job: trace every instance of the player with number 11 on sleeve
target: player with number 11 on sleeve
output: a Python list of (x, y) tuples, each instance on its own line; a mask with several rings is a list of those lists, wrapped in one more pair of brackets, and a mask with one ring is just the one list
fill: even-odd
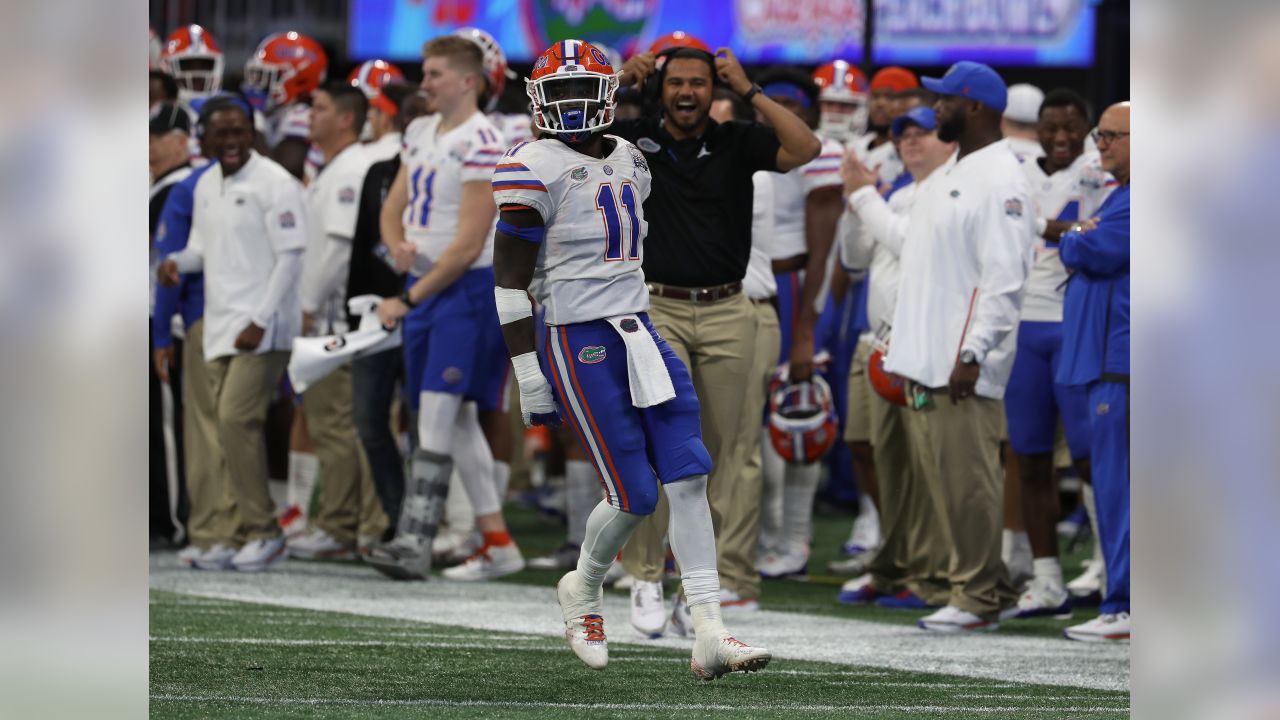
[[(604, 53), (584, 41), (564, 39), (539, 56), (527, 85), (535, 123), (545, 139), (513, 146), (496, 166), (491, 184), (500, 213), (494, 245), (495, 297), (503, 332), (519, 385), (522, 416), (527, 424), (558, 424), (562, 411), (603, 480), (606, 498), (591, 512), (578, 565), (558, 582), (557, 593), (571, 650), (589, 667), (603, 670), (608, 660), (602, 605), (602, 578), (639, 521), (655, 511), (661, 482), (670, 501), (670, 542), (679, 562), (696, 633), (691, 668), (696, 677), (709, 680), (732, 671), (756, 671), (769, 663), (769, 651), (744, 645), (729, 634), (721, 621), (714, 537), (705, 486), (711, 462), (701, 437), (698, 401), (688, 371), (648, 319), (649, 300), (642, 267), (646, 223), (642, 209), (652, 179), (644, 155), (627, 141), (602, 132), (613, 122), (618, 78)], [(547, 373), (540, 367), (528, 290), (536, 277), (539, 300), (547, 307), (545, 333)]]

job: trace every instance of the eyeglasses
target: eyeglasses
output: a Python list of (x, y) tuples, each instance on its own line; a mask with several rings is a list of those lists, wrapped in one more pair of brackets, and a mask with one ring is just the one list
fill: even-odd
[(1090, 134), (1096, 145), (1104, 143), (1109, 145), (1120, 138), (1129, 136), (1130, 132), (1101, 131), (1095, 128)]

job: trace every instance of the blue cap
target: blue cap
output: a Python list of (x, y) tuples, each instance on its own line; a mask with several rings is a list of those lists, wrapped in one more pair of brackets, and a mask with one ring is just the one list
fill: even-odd
[(961, 61), (953, 65), (942, 78), (921, 78), (925, 88), (940, 95), (961, 96), (977, 101), (996, 111), (1003, 113), (1007, 104), (1007, 86), (1000, 76), (990, 66), (970, 61)]
[(894, 137), (900, 136), (908, 124), (914, 124), (926, 130), (934, 130), (938, 126), (934, 110), (927, 106), (916, 106), (893, 120), (891, 124), (891, 132)]

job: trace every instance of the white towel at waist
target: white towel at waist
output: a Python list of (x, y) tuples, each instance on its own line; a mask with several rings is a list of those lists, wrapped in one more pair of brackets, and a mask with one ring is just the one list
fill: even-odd
[(312, 337), (299, 337), (294, 339), (288, 370), (290, 381), (295, 391), (301, 393), (350, 360), (394, 348), (401, 344), (401, 329), (398, 324), (391, 332), (383, 328), (374, 311), (383, 298), (375, 295), (363, 295), (350, 300), (348, 305), (352, 313), (362, 316), (357, 330), (335, 335)]
[(623, 339), (627, 352), (628, 377), (633, 406), (643, 408), (658, 405), (675, 397), (675, 391), (663, 357), (652, 335), (635, 313), (606, 318)]

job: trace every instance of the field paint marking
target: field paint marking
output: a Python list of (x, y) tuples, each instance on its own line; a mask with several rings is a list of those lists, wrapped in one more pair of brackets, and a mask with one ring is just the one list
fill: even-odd
[(178, 636), (150, 636), (148, 641), (159, 642), (272, 646), (398, 647), (411, 648), (513, 650), (563, 653), (566, 649), (558, 646), (516, 645), (499, 643), (413, 642), (386, 640), (345, 640), (270, 638), (229, 638)]
[(629, 703), (625, 704), (460, 700), (429, 699), (401, 700), (350, 698), (277, 698), (207, 695), (175, 695), (151, 694), (149, 700), (181, 702), (224, 702), (269, 705), (311, 705), (417, 706), (468, 707), (490, 707), (520, 709), (541, 709), (639, 711), (671, 710), (682, 711), (703, 711), (714, 710), (737, 711), (750, 710), (773, 711), (830, 712), (850, 710), (907, 712), (937, 714), (994, 713), (1130, 713), (1130, 708), (1086, 707), (1041, 708), (1021, 706), (981, 707), (964, 707), (925, 705), (882, 705), (860, 704), (836, 705), (788, 705), (782, 708), (776, 705), (750, 705)]
[[(864, 620), (764, 610), (732, 619), (736, 633), (772, 650), (776, 659), (803, 660), (915, 672), (1116, 691), (1129, 690), (1129, 647), (1073, 643), (1060, 638), (990, 633), (978, 635), (938, 636), (909, 626)], [(555, 637), (563, 634), (552, 588), (509, 583), (460, 583), (454, 582), (394, 583), (366, 567), (281, 561), (270, 573), (199, 572), (180, 566), (171, 552), (150, 555), (150, 587), (195, 596), (476, 629), (483, 632), (515, 632)], [(690, 648), (689, 639), (669, 637), (656, 640), (627, 637), (628, 598), (607, 593), (604, 605), (605, 618), (619, 618), (605, 625), (615, 643), (626, 642), (638, 648)]]

